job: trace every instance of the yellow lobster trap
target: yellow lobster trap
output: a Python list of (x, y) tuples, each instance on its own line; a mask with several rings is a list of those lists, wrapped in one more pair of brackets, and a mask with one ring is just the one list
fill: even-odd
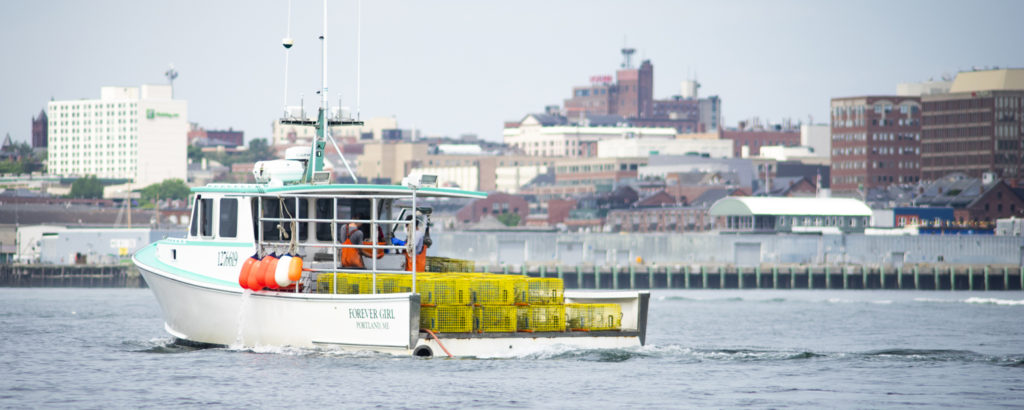
[(322, 273), (317, 276), (317, 293), (326, 294), (351, 294), (352, 290), (348, 280), (349, 275), (340, 273)]
[(435, 332), (452, 332), (467, 333), (473, 331), (474, 325), (474, 312), (472, 306), (426, 306), (421, 308), (420, 315), (420, 324), (421, 328), (428, 329)]
[(571, 330), (576, 331), (609, 330), (617, 330), (621, 329), (621, 321), (622, 317), (621, 306), (617, 304), (565, 304), (566, 327)]
[(471, 278), (471, 299), (472, 303), (480, 305), (513, 305), (517, 300), (517, 295), (525, 290), (525, 280), (521, 277), (504, 275), (488, 274), (479, 274)]
[(417, 291), (421, 296), (421, 304), (426, 305), (440, 306), (445, 305), (471, 305), (471, 280), (465, 277), (447, 276), (428, 276), (421, 279), (417, 278)]
[(528, 332), (541, 332), (566, 331), (565, 305), (531, 305), (529, 306), (519, 306), (517, 310), (518, 315), (517, 330)]
[(516, 332), (518, 323), (517, 310), (517, 306), (493, 305), (481, 305), (473, 308), (474, 318), (474, 331), (482, 333), (491, 332)]
[(427, 256), (426, 261), (426, 268), (427, 272), (475, 272), (475, 263), (472, 261), (460, 259), (441, 257)]
[(521, 288), (517, 298), (517, 302), (533, 305), (560, 305), (564, 304), (564, 284), (562, 280), (557, 278), (538, 278), (533, 277), (525, 279), (525, 283)]
[[(334, 273), (322, 273), (317, 276), (317, 293), (358, 294), (371, 294), (374, 290), (374, 279), (372, 274)], [(378, 274), (376, 278), (376, 293), (403, 293), (412, 291), (412, 282), (409, 275), (389, 274)], [(335, 288), (335, 279), (337, 284)]]

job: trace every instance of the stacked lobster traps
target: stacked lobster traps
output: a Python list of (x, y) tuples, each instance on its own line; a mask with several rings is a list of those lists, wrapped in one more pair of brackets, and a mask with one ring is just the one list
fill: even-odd
[[(542, 278), (503, 274), (452, 271), (446, 272), (431, 272), (427, 271), (416, 276), (416, 291), (420, 294), (421, 302), (420, 318), (421, 328), (443, 333), (471, 333), (558, 332), (604, 330), (619, 330), (621, 325), (621, 308), (616, 304), (565, 304), (563, 280), (556, 278)], [(412, 276), (403, 274), (321, 273), (317, 279), (317, 293), (342, 294), (398, 293), (413, 291)], [(454, 259), (438, 258), (435, 263), (455, 267), (473, 266)]]

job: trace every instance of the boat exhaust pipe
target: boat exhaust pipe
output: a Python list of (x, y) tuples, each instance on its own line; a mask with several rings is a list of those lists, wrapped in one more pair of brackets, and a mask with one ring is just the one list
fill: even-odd
[(433, 351), (429, 346), (425, 345), (421, 345), (416, 347), (413, 352), (413, 356), (420, 357), (426, 357), (428, 358), (433, 356)]

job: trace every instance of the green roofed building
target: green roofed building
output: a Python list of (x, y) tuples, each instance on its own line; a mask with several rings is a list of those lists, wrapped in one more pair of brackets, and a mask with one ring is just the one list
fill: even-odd
[(722, 233), (776, 233), (781, 232), (825, 234), (856, 233), (863, 233), (872, 215), (871, 210), (863, 201), (847, 198), (802, 198), (780, 197), (727, 197), (717, 201), (711, 207), (708, 214), (714, 218), (715, 227)]

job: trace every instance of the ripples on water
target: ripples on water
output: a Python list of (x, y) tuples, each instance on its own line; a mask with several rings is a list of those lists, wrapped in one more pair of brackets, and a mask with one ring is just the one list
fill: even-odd
[(375, 353), (274, 347), (240, 348), (201, 348), (179, 344), (164, 333), (157, 305), (147, 289), (0, 289), (0, 349), (4, 364), (0, 379), (0, 404), (4, 407), (386, 407), (390, 408), (521, 407), (567, 408), (644, 406), (658, 408), (701, 407), (1024, 407), (1024, 295), (1012, 293), (853, 291), (677, 291), (653, 292), (647, 346), (628, 349), (553, 349), (517, 359), (490, 360), (395, 357)]

